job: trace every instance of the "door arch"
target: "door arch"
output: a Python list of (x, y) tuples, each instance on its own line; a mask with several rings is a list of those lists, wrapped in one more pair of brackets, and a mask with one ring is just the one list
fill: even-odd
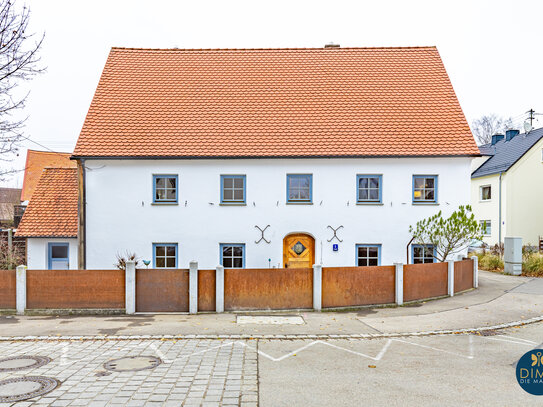
[(304, 233), (293, 233), (286, 236), (283, 241), (283, 266), (286, 268), (311, 268), (315, 262), (315, 240), (311, 235)]

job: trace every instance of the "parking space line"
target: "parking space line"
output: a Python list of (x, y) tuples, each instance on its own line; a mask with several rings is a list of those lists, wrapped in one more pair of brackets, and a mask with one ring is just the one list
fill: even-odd
[(484, 337), (484, 339), (496, 341), (511, 343), (528, 346), (532, 347), (535, 343), (535, 342), (532, 343), (519, 341), (515, 341), (508, 339), (499, 338), (493, 337)]
[[(303, 346), (280, 357), (274, 357), (260, 350), (257, 351), (258, 354), (272, 361), (277, 362), (282, 361), (316, 345), (321, 344), (359, 356), (371, 359), (377, 361), (381, 359), (384, 355), (388, 349), (392, 342), (392, 340), (388, 339), (384, 346), (375, 357), (374, 357), (358, 352), (332, 344), (328, 342), (317, 340), (309, 343)], [(246, 344), (241, 342), (236, 342), (239, 344), (246, 347), (253, 348)]]
[(429, 346), (416, 343), (403, 340), (399, 339), (391, 339), (394, 341), (412, 345), (428, 349), (453, 355), (458, 356), (469, 359), (474, 359), (474, 356), (470, 354), (468, 356), (453, 352)]
[(532, 341), (521, 338), (505, 335), (496, 335), (501, 337), (508, 338), (523, 341), (532, 344), (537, 344), (537, 342)]

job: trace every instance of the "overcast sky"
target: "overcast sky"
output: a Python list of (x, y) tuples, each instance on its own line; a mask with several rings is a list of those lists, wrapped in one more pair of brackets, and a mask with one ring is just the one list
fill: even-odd
[[(502, 0), (484, 1), (419, 1), (415, 0), (331, 1), (284, 1), (280, 0), (240, 1), (92, 0), (35, 0), (30, 2), (32, 31), (45, 32), (46, 38), (41, 53), (47, 72), (27, 85), (30, 95), (26, 110), (28, 115), (27, 136), (51, 150), (72, 152), (110, 48), (114, 46), (166, 48), (251, 48), (274, 47), (321, 47), (330, 42), (351, 47), (378, 46), (437, 46), (468, 121), (489, 113), (513, 117), (516, 125), (521, 126), (529, 108), (543, 113), (543, 35), (541, 28), (543, 1)], [(11, 166), (23, 169), (26, 148), (44, 150), (38, 145), (27, 141)], [(22, 173), (6, 181), (2, 186), (21, 187)], [(543, 126), (543, 115), (539, 118), (536, 128)]]

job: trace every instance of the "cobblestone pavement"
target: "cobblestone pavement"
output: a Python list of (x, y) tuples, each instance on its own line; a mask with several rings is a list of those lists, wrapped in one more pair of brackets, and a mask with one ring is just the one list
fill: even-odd
[[(250, 407), (258, 405), (257, 354), (255, 341), (185, 340), (145, 340), (127, 341), (100, 340), (96, 341), (23, 341), (0, 342), (0, 358), (27, 355), (47, 356), (53, 360), (42, 367), (11, 372), (0, 372), (0, 380), (26, 376), (43, 376), (57, 378), (62, 384), (51, 392), (41, 397), (16, 403), (0, 403), (1, 406), (13, 405), (20, 406), (111, 406), (154, 406), (202, 405), (207, 406), (239, 406)], [(112, 372), (104, 369), (103, 364), (108, 361), (126, 356), (152, 356), (160, 358), (164, 362), (152, 369), (123, 372)]]

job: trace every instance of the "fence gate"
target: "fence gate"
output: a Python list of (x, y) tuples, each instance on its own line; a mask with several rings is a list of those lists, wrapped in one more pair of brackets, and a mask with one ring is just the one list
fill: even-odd
[(136, 272), (136, 312), (189, 312), (189, 269), (138, 269)]

